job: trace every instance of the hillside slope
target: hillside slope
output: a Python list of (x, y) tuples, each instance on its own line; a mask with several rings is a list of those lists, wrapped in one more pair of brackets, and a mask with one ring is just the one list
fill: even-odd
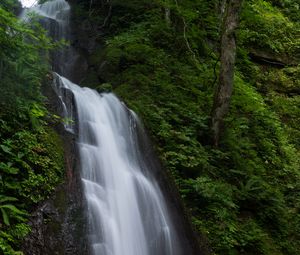
[(219, 42), (222, 20), (220, 1), (191, 0), (173, 1), (153, 1), (115, 0), (110, 2), (94, 3), (90, 6), (88, 1), (76, 1), (74, 16), (79, 25), (82, 21), (91, 27), (89, 39), (96, 45), (88, 55), (89, 72), (82, 84), (103, 91), (111, 88), (133, 109), (141, 116), (155, 143), (156, 149), (165, 167), (175, 181), (196, 229), (207, 237), (214, 254), (296, 254), (300, 252), (299, 235), (299, 116), (299, 73), (299, 1), (245, 1), (241, 15), (241, 24), (237, 35), (238, 49), (233, 96), (231, 102), (230, 113), (225, 120), (226, 128), (218, 149), (211, 146), (210, 118), (214, 90), (216, 85), (219, 66)]

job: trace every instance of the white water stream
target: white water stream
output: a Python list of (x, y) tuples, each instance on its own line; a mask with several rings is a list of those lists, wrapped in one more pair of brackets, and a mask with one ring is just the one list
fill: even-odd
[[(81, 165), (81, 175), (87, 207), (90, 248), (92, 255), (179, 255), (186, 254), (181, 249), (180, 241), (171, 220), (162, 192), (153, 177), (152, 170), (145, 161), (139, 146), (142, 141), (138, 139), (137, 130), (141, 128), (136, 115), (130, 110), (113, 94), (100, 94), (94, 90), (80, 87), (57, 73), (54, 73), (55, 90), (62, 101), (64, 117), (75, 119), (76, 123), (69, 123), (64, 126), (69, 130), (78, 135), (77, 141)], [(30, 9), (48, 19), (56, 21), (59, 33), (57, 39), (67, 37), (66, 33), (70, 8), (65, 0), (54, 0)], [(56, 61), (61, 65), (64, 58), (57, 57)], [(63, 71), (59, 68), (58, 72), (64, 75)], [(76, 111), (76, 119), (73, 118)]]
[(75, 98), (78, 117), (78, 144), (80, 156), (83, 183), (88, 206), (88, 214), (90, 230), (90, 238), (93, 254), (98, 255), (167, 255), (182, 254), (179, 249), (178, 241), (166, 208), (163, 196), (158, 186), (151, 176), (150, 171), (144, 161), (139, 149), (139, 143), (136, 134), (139, 122), (134, 113), (125, 107), (114, 94), (99, 94), (95, 91), (87, 88), (81, 88), (55, 73), (56, 84), (58, 84), (58, 92), (61, 87), (72, 91)]

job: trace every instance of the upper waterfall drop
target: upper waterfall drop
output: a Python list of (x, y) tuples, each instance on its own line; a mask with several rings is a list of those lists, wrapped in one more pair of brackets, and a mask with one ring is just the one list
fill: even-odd
[(77, 71), (74, 70), (77, 62), (81, 60), (80, 57), (72, 46), (70, 42), (71, 42), (70, 27), (70, 12), (71, 8), (68, 2), (64, 0), (51, 0), (41, 4), (37, 4), (29, 8), (24, 9), (20, 16), (24, 20), (30, 22), (31, 18), (30, 13), (34, 13), (39, 19), (42, 24), (48, 32), (48, 35), (56, 42), (67, 42), (67, 46), (64, 47), (64, 49), (60, 49), (55, 51), (51, 53), (52, 63), (52, 67), (54, 71), (70, 79), (72, 78)]
[(65, 22), (69, 20), (69, 16), (70, 6), (65, 0), (51, 0), (53, 1), (48, 1), (42, 4), (40, 4), (34, 5), (29, 8), (25, 8), (23, 13), (22, 16), (26, 16), (29, 12), (33, 12), (40, 16), (52, 19), (57, 21), (58, 22)]

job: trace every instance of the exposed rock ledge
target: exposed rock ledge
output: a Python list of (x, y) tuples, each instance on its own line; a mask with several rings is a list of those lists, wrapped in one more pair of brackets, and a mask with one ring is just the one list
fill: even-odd
[(280, 68), (287, 66), (297, 65), (298, 64), (297, 61), (289, 57), (264, 51), (263, 50), (251, 49), (249, 53), (249, 57), (255, 62), (265, 65), (269, 65)]

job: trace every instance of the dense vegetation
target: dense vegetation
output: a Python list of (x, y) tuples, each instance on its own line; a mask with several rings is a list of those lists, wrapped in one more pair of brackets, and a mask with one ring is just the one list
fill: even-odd
[[(89, 72), (82, 84), (101, 89), (111, 87), (133, 109), (140, 115), (149, 131), (162, 162), (176, 183), (196, 231), (201, 235), (205, 235), (214, 254), (293, 255), (300, 253), (300, 168), (300, 94), (300, 54), (300, 23), (299, 0), (252, 0), (244, 1), (237, 38), (238, 44), (233, 94), (230, 106), (230, 112), (225, 120), (225, 130), (218, 148), (211, 145), (210, 119), (214, 93), (218, 79), (220, 39), (222, 28), (222, 0), (121, 0), (101, 1), (73, 0), (74, 19), (79, 23), (90, 24), (91, 34), (100, 45), (89, 55)], [(2, 0), (0, 6), (0, 191), (0, 251), (5, 254), (17, 254), (18, 242), (31, 230), (26, 223), (29, 214), (37, 203), (47, 198), (61, 179), (63, 163), (60, 141), (49, 125), (48, 120), (54, 118), (46, 109), (40, 90), (48, 69), (45, 51), (52, 47), (43, 30), (35, 23), (30, 27), (18, 21), (12, 13), (19, 8), (15, 0)]]
[(30, 227), (27, 222), (31, 212), (39, 202), (45, 200), (62, 180), (63, 172), (63, 158), (62, 145), (59, 137), (47, 123), (53, 116), (46, 110), (44, 99), (41, 93), (41, 85), (49, 68), (47, 62), (46, 51), (53, 46), (38, 23), (32, 23), (30, 27), (19, 21), (12, 13), (19, 9), (18, 1), (5, 0), (0, 3), (0, 134), (0, 254), (10, 255), (23, 254), (18, 251), (21, 240), (30, 232)]
[(222, 23), (221, 1), (194, 0), (151, 0), (113, 0), (110, 21), (106, 24), (102, 6), (86, 5), (88, 1), (80, 1), (75, 10), (77, 20), (88, 19), (94, 27), (106, 25), (105, 48), (100, 47), (89, 58), (90, 71), (83, 85), (98, 87), (112, 85), (114, 91), (141, 116), (152, 137), (161, 160), (174, 178), (191, 216), (195, 229), (207, 236), (214, 254), (244, 254), (293, 255), (300, 253), (299, 179), (300, 119), (299, 48), (300, 44), (299, 1), (281, 0), (277, 1), (255, 0), (245, 1), (241, 12), (241, 24), (237, 35), (238, 49), (234, 88), (229, 114), (225, 121), (225, 130), (219, 148), (211, 146), (210, 118), (219, 65), (219, 46)]

